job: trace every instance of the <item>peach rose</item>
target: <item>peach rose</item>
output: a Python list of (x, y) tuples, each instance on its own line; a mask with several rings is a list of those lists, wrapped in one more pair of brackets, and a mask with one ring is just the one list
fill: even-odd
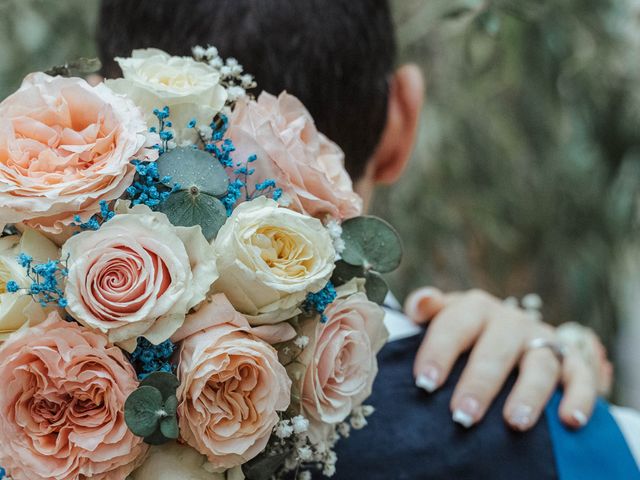
[(373, 382), (378, 371), (376, 355), (386, 342), (388, 334), (383, 322), (384, 312), (378, 305), (368, 300), (364, 292), (357, 291), (355, 281), (338, 288), (338, 298), (324, 311), (327, 318), (326, 323), (320, 323), (316, 319), (306, 322), (302, 332), (310, 338), (309, 344), (303, 351), (300, 361), (307, 366), (302, 386), (302, 405), (304, 413), (315, 423), (335, 424), (342, 421), (371, 394)]
[(73, 220), (76, 213), (85, 221), (99, 211), (100, 200), (113, 200), (121, 196), (132, 182), (135, 171), (130, 161), (134, 156), (143, 159), (155, 159), (157, 152), (143, 148), (152, 141), (141, 113), (130, 100), (117, 95), (102, 84), (93, 87), (80, 78), (51, 77), (42, 73), (35, 73), (26, 77), (20, 89), (0, 103), (0, 224), (23, 222), (52, 234), (60, 234)]
[[(290, 402), (291, 382), (283, 365), (279, 363), (275, 349), (252, 333), (252, 329), (245, 318), (234, 310), (223, 295), (217, 295), (212, 302), (204, 305), (195, 315), (208, 318), (211, 326), (205, 330), (195, 327), (190, 331), (197, 332), (186, 338), (182, 344), (178, 374), (181, 383), (177, 392), (179, 402), (178, 411), (180, 432), (184, 441), (204, 455), (217, 468), (229, 468), (240, 465), (255, 457), (265, 448), (273, 428), (279, 420), (278, 412), (286, 410)], [(202, 325), (201, 320), (196, 320), (193, 325)]]
[(244, 159), (255, 153), (259, 159), (250, 166), (257, 171), (250, 178), (250, 182), (259, 182), (269, 178), (275, 179), (277, 186), (283, 189), (286, 199), (290, 200), (292, 209), (322, 219), (327, 215), (340, 220), (357, 216), (362, 213), (362, 200), (353, 190), (352, 182), (344, 167), (344, 155), (340, 148), (317, 130), (310, 114), (297, 98), (284, 92), (276, 97), (263, 91), (257, 101), (238, 103), (230, 120), (229, 134), (236, 148), (235, 158)]
[(172, 225), (163, 213), (153, 212), (145, 205), (139, 205), (114, 216), (97, 231), (86, 231), (73, 236), (63, 245), (62, 258), (68, 258), (68, 275), (65, 290), (69, 313), (82, 324), (108, 334), (109, 340), (130, 351), (135, 348), (137, 337), (143, 336), (156, 345), (169, 338), (183, 323), (186, 313), (205, 299), (210, 287), (217, 277), (215, 251), (202, 235), (200, 227), (177, 227)]
[(123, 480), (138, 464), (147, 449), (140, 438), (134, 436), (126, 426), (124, 418), (124, 404), (127, 397), (138, 385), (135, 372), (119, 348), (109, 345), (105, 336), (75, 324), (63, 321), (57, 313), (52, 313), (44, 323), (15, 334), (0, 347), (0, 381), (4, 387), (0, 391), (0, 463), (14, 479), (45, 480)]

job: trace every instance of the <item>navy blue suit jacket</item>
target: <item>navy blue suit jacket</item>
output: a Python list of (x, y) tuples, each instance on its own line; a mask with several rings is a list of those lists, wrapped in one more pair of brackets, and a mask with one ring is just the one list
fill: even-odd
[(481, 423), (468, 430), (452, 422), (449, 404), (454, 388), (467, 361), (466, 357), (460, 358), (444, 386), (431, 395), (415, 386), (412, 371), (414, 356), (424, 336), (416, 336), (388, 343), (379, 354), (380, 371), (373, 388), (373, 394), (366, 403), (375, 406), (376, 412), (368, 418), (369, 424), (364, 430), (352, 431), (350, 438), (340, 441), (337, 446), (338, 457), (336, 479), (398, 480), (407, 479), (464, 479), (573, 480), (609, 479), (634, 480), (640, 478), (637, 466), (604, 403), (600, 403), (591, 425), (579, 432), (565, 431), (556, 415), (557, 397), (550, 404), (544, 416), (532, 430), (522, 433), (511, 430), (503, 420), (502, 409), (515, 380), (515, 374), (511, 375)]

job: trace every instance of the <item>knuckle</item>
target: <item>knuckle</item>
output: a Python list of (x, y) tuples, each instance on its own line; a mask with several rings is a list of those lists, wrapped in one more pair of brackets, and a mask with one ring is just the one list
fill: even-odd
[(531, 325), (531, 339), (540, 337), (552, 340), (555, 340), (556, 332), (554, 327), (547, 324), (541, 323), (536, 323)]
[(523, 369), (528, 369), (532, 371), (538, 371), (542, 379), (543, 378), (558, 378), (560, 373), (560, 363), (553, 353), (545, 349), (537, 349), (539, 350), (530, 351), (525, 358), (526, 360), (523, 364)]
[(497, 299), (488, 293), (482, 290), (478, 289), (471, 289), (465, 294), (466, 298), (475, 303), (485, 306), (490, 305), (493, 303), (497, 303)]

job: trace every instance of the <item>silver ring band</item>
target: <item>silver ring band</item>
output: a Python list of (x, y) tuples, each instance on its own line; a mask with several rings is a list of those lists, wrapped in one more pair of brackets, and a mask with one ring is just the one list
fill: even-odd
[(543, 348), (548, 348), (554, 355), (558, 360), (561, 364), (566, 356), (566, 347), (559, 342), (539, 337), (531, 340), (527, 347), (527, 351)]

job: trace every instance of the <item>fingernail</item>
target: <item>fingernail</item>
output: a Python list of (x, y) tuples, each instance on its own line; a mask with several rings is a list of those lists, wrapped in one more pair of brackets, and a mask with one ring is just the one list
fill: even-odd
[(588, 420), (586, 414), (579, 410), (574, 410), (572, 414), (572, 418), (577, 422), (580, 427), (582, 427), (586, 425)]
[(438, 369), (435, 367), (430, 365), (423, 369), (422, 373), (417, 376), (415, 383), (417, 387), (422, 389), (430, 393), (434, 392), (438, 388), (440, 375)]
[(475, 422), (475, 420), (479, 412), (480, 408), (479, 402), (471, 396), (465, 396), (460, 401), (458, 407), (454, 411), (452, 417), (453, 421), (467, 428), (471, 427)]
[(533, 410), (530, 406), (521, 404), (516, 406), (515, 406), (510, 416), (510, 424), (519, 430), (525, 430), (531, 425), (532, 421), (532, 416)]

